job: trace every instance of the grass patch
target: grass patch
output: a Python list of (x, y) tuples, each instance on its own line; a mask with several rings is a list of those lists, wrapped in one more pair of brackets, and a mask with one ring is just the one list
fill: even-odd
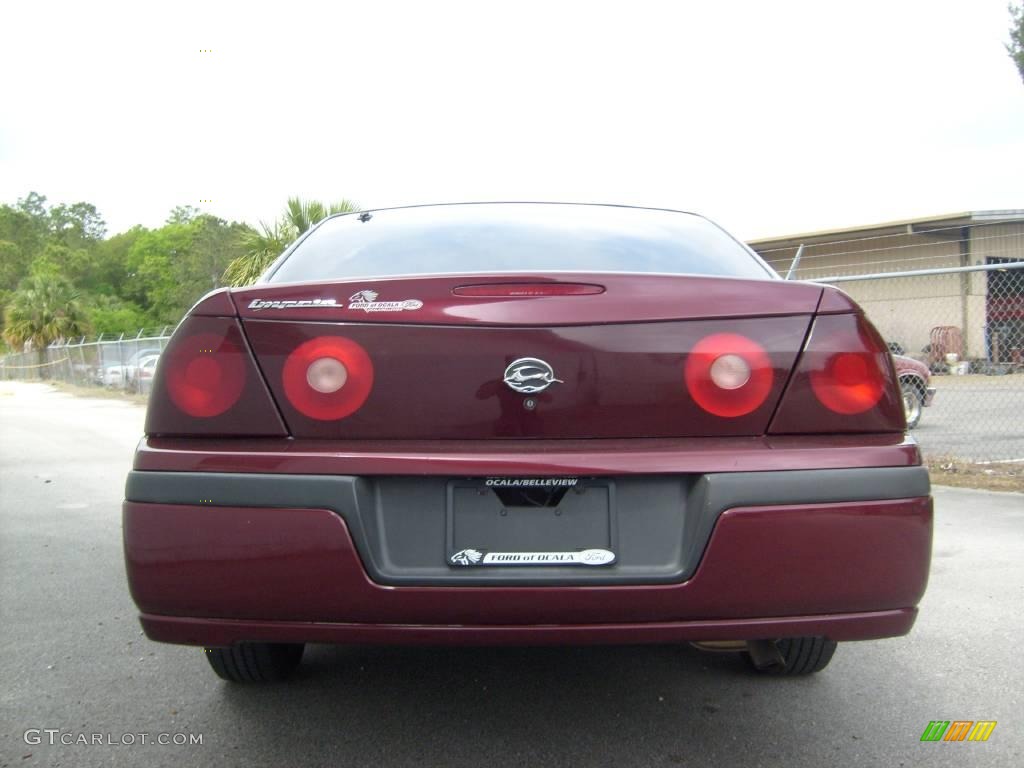
[(62, 381), (51, 380), (42, 382), (48, 384), (57, 390), (75, 396), (118, 400), (142, 405), (146, 405), (148, 401), (148, 395), (127, 392), (115, 388), (82, 386)]
[(966, 461), (950, 456), (932, 456), (925, 459), (933, 484), (999, 491), (1009, 491), (1024, 492), (1024, 463), (1012, 464), (988, 464)]

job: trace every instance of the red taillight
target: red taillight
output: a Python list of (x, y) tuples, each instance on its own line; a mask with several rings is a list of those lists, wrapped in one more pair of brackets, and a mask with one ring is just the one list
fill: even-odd
[(238, 401), (245, 385), (245, 368), (241, 350), (238, 345), (230, 340), (212, 333), (200, 333), (182, 338), (169, 353), (165, 364), (167, 392), (174, 404), (188, 415), (201, 418), (209, 418), (222, 414)]
[(903, 431), (905, 424), (891, 359), (883, 340), (867, 320), (860, 314), (837, 314), (817, 316), (797, 368), (787, 389), (769, 431), (775, 434), (784, 434)]
[(232, 317), (188, 316), (178, 327), (161, 357), (154, 376), (145, 427), (146, 435), (179, 436), (191, 435), (216, 436), (283, 436), (287, 433), (248, 348), (237, 319)]
[(358, 410), (368, 398), (373, 385), (374, 374), (372, 361), (363, 347), (349, 339), (332, 336), (320, 336), (304, 342), (289, 355), (285, 362), (282, 375), (285, 394), (292, 406), (307, 417), (323, 421), (342, 419)]
[(728, 333), (718, 333), (704, 338), (695, 345), (687, 357), (684, 372), (686, 385), (695, 402), (705, 411), (724, 418), (734, 418), (751, 413), (763, 404), (771, 389), (774, 375), (772, 365), (767, 353), (759, 344), (744, 336)]
[(823, 367), (810, 373), (811, 386), (817, 399), (830, 410), (842, 414), (851, 415), (861, 413), (875, 406), (884, 392), (884, 378), (872, 354), (864, 352), (845, 352), (833, 355), (826, 360)]

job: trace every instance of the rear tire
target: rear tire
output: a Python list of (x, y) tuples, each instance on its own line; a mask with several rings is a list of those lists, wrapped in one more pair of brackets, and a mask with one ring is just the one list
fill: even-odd
[(907, 425), (907, 429), (916, 427), (921, 419), (923, 404), (923, 396), (918, 386), (911, 382), (901, 382), (901, 392)]
[(299, 666), (304, 650), (304, 644), (241, 643), (227, 648), (205, 648), (205, 654), (214, 672), (221, 678), (230, 682), (245, 683), (258, 683), (279, 681), (288, 677)]
[[(823, 670), (830, 662), (837, 647), (836, 641), (821, 637), (782, 638), (775, 643), (784, 661), (782, 666), (754, 670), (763, 674), (793, 676), (812, 674)], [(750, 661), (749, 655), (745, 654)]]

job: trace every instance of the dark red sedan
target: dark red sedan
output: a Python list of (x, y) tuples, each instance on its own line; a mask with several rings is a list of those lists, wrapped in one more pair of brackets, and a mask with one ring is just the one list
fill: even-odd
[(124, 535), (129, 583), (146, 633), (153, 640), (203, 646), (216, 673), (232, 681), (282, 678), (299, 663), (305, 643), (539, 644), (696, 642), (704, 647), (745, 652), (759, 670), (803, 675), (826, 667), (838, 642), (904, 635), (914, 622), (929, 571), (932, 519), (929, 479), (915, 442), (907, 436), (900, 387), (886, 345), (855, 303), (833, 287), (782, 281), (751, 251), (704, 218), (681, 212), (608, 206), (545, 204), (472, 204), (379, 210), (329, 217), (284, 253), (254, 288), (214, 291), (182, 321), (158, 365), (145, 428), (126, 487)]

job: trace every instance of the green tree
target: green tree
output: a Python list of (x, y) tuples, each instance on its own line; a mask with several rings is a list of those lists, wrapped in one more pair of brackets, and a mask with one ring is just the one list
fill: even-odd
[(165, 223), (172, 224), (186, 224), (191, 222), (201, 215), (200, 209), (189, 205), (177, 206), (172, 210)]
[(350, 200), (344, 199), (329, 205), (318, 201), (305, 201), (294, 197), (288, 199), (285, 212), (277, 221), (272, 223), (260, 222), (260, 229), (242, 234), (242, 243), (245, 253), (231, 262), (224, 273), (223, 280), (227, 285), (240, 286), (252, 284), (288, 246), (292, 242), (320, 221), (331, 214), (354, 212), (360, 210), (359, 206)]
[(128, 263), (129, 254), (136, 241), (148, 230), (138, 225), (131, 229), (108, 238), (99, 243), (93, 254), (93, 259), (88, 271), (78, 277), (76, 283), (85, 292), (93, 296), (106, 295), (127, 299), (133, 288)]
[(244, 254), (243, 240), (253, 232), (252, 228), (245, 224), (235, 222), (229, 223), (208, 214), (202, 214), (193, 221), (194, 233), (194, 241), (191, 256), (190, 271), (194, 274), (198, 291), (197, 299), (204, 293), (222, 286), (224, 273), (230, 263)]
[(201, 214), (194, 218), (176, 217), (173, 213), (169, 222), (159, 229), (139, 232), (128, 250), (126, 261), (127, 277), (125, 287), (119, 293), (120, 297), (143, 308), (152, 324), (175, 324), (194, 302), (207, 292), (221, 286), (221, 278), (230, 262), (243, 254), (242, 238), (249, 229), (246, 225), (228, 222), (207, 214)]
[(45, 220), (47, 214), (46, 203), (48, 198), (33, 191), (28, 194), (25, 198), (19, 198), (16, 204), (17, 209), (36, 220), (41, 221)]
[(5, 205), (0, 207), (0, 287), (14, 287), (27, 275), (33, 258), (41, 249), (46, 239), (45, 228), (30, 215), (16, 207)]
[(241, 235), (240, 243), (244, 251), (243, 255), (229, 263), (223, 275), (224, 284), (235, 286), (251, 285), (256, 281), (277, 256), (281, 254), (296, 237), (294, 229), (281, 221), (270, 224), (260, 221), (260, 230), (251, 230)]
[(11, 297), (5, 313), (4, 339), (16, 349), (29, 341), (38, 354), (40, 363), (45, 362), (45, 347), (54, 341), (84, 334), (87, 326), (77, 291), (68, 280), (60, 276), (44, 275), (34, 275), (23, 280)]
[(135, 304), (110, 295), (97, 295), (90, 298), (85, 311), (88, 319), (88, 323), (92, 333), (97, 334), (109, 333), (114, 334), (140, 329), (153, 324), (142, 308)]
[[(234, 284), (250, 284), (293, 241), (329, 214), (359, 210), (354, 203), (344, 200), (333, 204), (290, 198), (282, 215), (272, 224), (262, 224), (258, 230), (237, 222), (228, 222), (189, 206), (174, 207), (163, 226), (152, 231), (140, 226), (108, 238), (104, 220), (94, 205), (84, 202), (51, 204), (43, 194), (33, 191), (9, 205), (0, 205), (0, 337), (17, 346), (27, 341), (45, 345), (31, 329), (36, 326), (66, 331), (73, 334), (86, 327), (103, 332), (135, 331), (138, 327), (175, 324), (187, 309), (204, 294), (228, 281)], [(8, 316), (19, 323), (14, 329), (4, 327)], [(67, 311), (59, 310), (65, 300)]]
[(5, 309), (15, 288), (29, 273), (34, 261), (44, 248), (48, 237), (47, 213), (45, 207), (45, 197), (33, 192), (27, 198), (19, 200), (14, 206), (0, 204), (0, 334), (3, 330)]
[(156, 321), (163, 323), (176, 323), (182, 311), (182, 287), (179, 277), (181, 273), (181, 263), (192, 242), (192, 234), (189, 224), (167, 224), (159, 229), (144, 232), (136, 239), (128, 255), (128, 263), (130, 283), (122, 295), (148, 309)]
[(296, 197), (288, 198), (284, 220), (296, 230), (296, 236), (303, 234), (313, 226), (328, 216), (337, 213), (346, 213), (358, 211), (359, 207), (353, 202), (347, 199), (343, 199), (335, 203), (327, 204), (317, 201), (304, 201)]
[(50, 208), (48, 213), (49, 221), (49, 229), (53, 235), (66, 244), (73, 246), (79, 246), (85, 243), (94, 244), (102, 240), (106, 233), (106, 224), (93, 205), (83, 202), (79, 202), (69, 205), (60, 204)]
[(1008, 52), (1015, 64), (1023, 81), (1024, 79), (1024, 4), (1016, 5), (1010, 4), (1009, 9), (1011, 18), (1010, 41), (1006, 46)]
[(23, 259), (21, 250), (16, 243), (0, 240), (0, 335), (4, 326), (3, 310), (6, 306), (12, 293), (8, 286), (16, 285), (24, 275)]
[(79, 290), (88, 291), (95, 274), (100, 274), (100, 250), (107, 227), (94, 205), (84, 202), (49, 206), (46, 197), (36, 192), (31, 192), (12, 206), (0, 205), (0, 317), (13, 296), (13, 288), (29, 275), (63, 275)]

